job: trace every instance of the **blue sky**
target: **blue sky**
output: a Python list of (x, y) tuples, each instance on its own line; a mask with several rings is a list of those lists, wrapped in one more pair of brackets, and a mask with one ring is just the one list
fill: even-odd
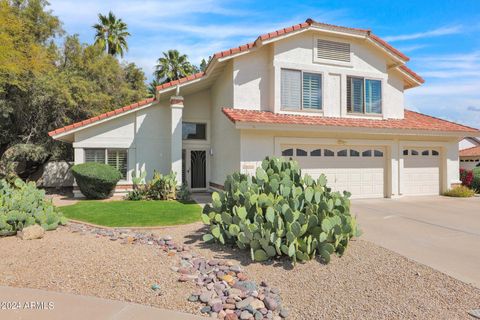
[(63, 21), (65, 30), (70, 34), (77, 33), (84, 42), (93, 43), (94, 30), (90, 27), (97, 21), (97, 13), (106, 13), (111, 10), (126, 22), (132, 35), (129, 39), (129, 50), (124, 59), (142, 67), (150, 80), (156, 61), (164, 50), (175, 49), (187, 54), (192, 62), (196, 64), (213, 53), (254, 40), (260, 34), (302, 22), (309, 17), (317, 21), (352, 27), (368, 28), (411, 58), (408, 66), (425, 78), (426, 82), (422, 87), (408, 90), (406, 94), (406, 106), (411, 109), (480, 128), (480, 0), (451, 0), (395, 1), (380, 0), (374, 1), (355, 1), (351, 0), (337, 1), (291, 1), (283, 3), (270, 0), (257, 1), (251, 0), (222, 1), (218, 0), (172, 0), (168, 1), (138, 0), (50, 0), (52, 10)]

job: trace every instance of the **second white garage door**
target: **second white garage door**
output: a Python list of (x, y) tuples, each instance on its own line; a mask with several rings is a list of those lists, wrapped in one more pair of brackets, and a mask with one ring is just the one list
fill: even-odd
[(402, 193), (406, 195), (438, 195), (440, 192), (440, 160), (439, 151), (434, 149), (419, 149), (407, 148), (403, 150), (404, 161), (403, 182), (403, 188)]
[(282, 147), (282, 155), (286, 157), (291, 157), (298, 161), (303, 173), (307, 173), (316, 179), (322, 173), (326, 175), (328, 180), (328, 186), (334, 190), (342, 192), (346, 190), (352, 193), (352, 198), (376, 198), (385, 196), (384, 186), (385, 174), (385, 149), (378, 147), (352, 147), (342, 146), (342, 147), (294, 145), (286, 145)]

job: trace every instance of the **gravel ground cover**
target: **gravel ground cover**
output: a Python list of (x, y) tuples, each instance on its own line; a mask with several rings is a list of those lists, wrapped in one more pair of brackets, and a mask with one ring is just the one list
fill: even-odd
[[(259, 284), (263, 281), (276, 290), (289, 314), (289, 319), (472, 319), (466, 312), (480, 306), (480, 290), (363, 240), (353, 241), (343, 258), (333, 258), (328, 266), (315, 261), (298, 265), (292, 270), (287, 259), (262, 264), (250, 262), (249, 254), (236, 249), (204, 244), (200, 241), (202, 224), (196, 224), (172, 227), (151, 231), (160, 235), (170, 235), (177, 244), (185, 244), (189, 251), (209, 259), (224, 260), (233, 265), (240, 264), (249, 279)], [(127, 236), (112, 241), (109, 237), (80, 232), (72, 232), (72, 225), (46, 233), (42, 240), (23, 241), (15, 237), (0, 238), (2, 257), (0, 261), (0, 285), (36, 288), (128, 301), (199, 314), (202, 305), (187, 300), (199, 289), (193, 281), (180, 282), (177, 268), (181, 263), (181, 253), (166, 252), (153, 245), (132, 243)]]

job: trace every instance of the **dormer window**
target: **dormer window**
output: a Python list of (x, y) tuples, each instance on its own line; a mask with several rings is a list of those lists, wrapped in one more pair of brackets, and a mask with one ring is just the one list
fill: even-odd
[(285, 110), (322, 110), (322, 74), (304, 72), (299, 70), (283, 69), (281, 71), (281, 107)]
[(369, 79), (361, 77), (349, 77), (347, 79), (347, 112), (354, 114), (382, 114), (382, 84), (380, 80)]

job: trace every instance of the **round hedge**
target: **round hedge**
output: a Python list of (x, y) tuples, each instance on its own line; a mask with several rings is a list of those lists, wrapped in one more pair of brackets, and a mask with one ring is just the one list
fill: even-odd
[(106, 164), (96, 163), (84, 163), (82, 164), (74, 165), (72, 168), (73, 175), (83, 195), (89, 199), (104, 199), (110, 196), (116, 185), (122, 176), (118, 170)]

